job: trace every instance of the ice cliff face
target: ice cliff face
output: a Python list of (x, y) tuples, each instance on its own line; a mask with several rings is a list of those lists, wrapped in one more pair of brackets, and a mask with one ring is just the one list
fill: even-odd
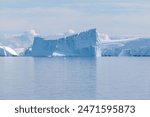
[(34, 39), (33, 46), (27, 50), (25, 51), (24, 55), (27, 56), (57, 56), (93, 56), (100, 56), (100, 43), (99, 39), (97, 35), (96, 29), (92, 29), (78, 34), (73, 34), (73, 35), (53, 40), (51, 39), (45, 39), (41, 37), (35, 37)]
[(14, 50), (9, 47), (4, 46), (0, 46), (0, 56), (18, 56), (18, 55)]

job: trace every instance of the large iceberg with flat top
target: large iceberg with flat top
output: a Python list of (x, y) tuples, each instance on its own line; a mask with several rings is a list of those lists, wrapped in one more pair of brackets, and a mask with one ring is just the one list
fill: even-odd
[(98, 35), (96, 29), (90, 29), (92, 30), (85, 31), (77, 34), (73, 34), (68, 36), (56, 39), (47, 39), (40, 37), (35, 37), (34, 40), (32, 47), (28, 48), (24, 53), (25, 56), (32, 56), (41, 57), (58, 56), (80, 56), (97, 57), (101, 55), (100, 48), (100, 41), (98, 37)]

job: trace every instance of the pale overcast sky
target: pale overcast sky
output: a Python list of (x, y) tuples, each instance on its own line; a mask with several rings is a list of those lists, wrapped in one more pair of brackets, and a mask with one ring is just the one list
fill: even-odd
[(34, 29), (41, 34), (47, 35), (51, 34), (55, 34), (66, 31), (69, 29), (73, 29), (77, 31), (85, 30), (93, 27), (97, 28), (99, 32), (106, 33), (110, 35), (150, 35), (150, 0), (0, 0), (0, 33), (15, 33), (22, 32), (26, 30)]

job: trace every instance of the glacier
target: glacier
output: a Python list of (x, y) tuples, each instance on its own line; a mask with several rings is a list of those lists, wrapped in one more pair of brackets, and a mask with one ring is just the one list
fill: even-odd
[(0, 56), (18, 56), (18, 55), (12, 48), (5, 46), (0, 46)]
[(66, 56), (87, 57), (85, 56), (92, 57), (97, 57), (101, 55), (100, 44), (100, 40), (98, 37), (96, 29), (90, 29), (90, 30), (82, 32), (75, 34), (70, 35), (62, 38), (54, 39), (47, 39), (40, 37), (39, 36), (34, 38), (34, 41), (32, 47), (28, 48), (24, 53), (25, 56), (43, 57), (60, 56)]

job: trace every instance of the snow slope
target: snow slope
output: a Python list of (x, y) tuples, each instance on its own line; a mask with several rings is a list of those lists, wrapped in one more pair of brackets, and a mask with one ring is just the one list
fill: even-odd
[(41, 37), (35, 37), (34, 39), (33, 46), (27, 50), (25, 51), (24, 55), (27, 56), (62, 56), (100, 56), (100, 49), (99, 47), (100, 43), (99, 38), (98, 38), (96, 29), (92, 29), (78, 34), (73, 34), (62, 38), (56, 39), (45, 39)]
[(18, 55), (14, 50), (9, 47), (4, 46), (0, 46), (0, 56), (18, 56)]

